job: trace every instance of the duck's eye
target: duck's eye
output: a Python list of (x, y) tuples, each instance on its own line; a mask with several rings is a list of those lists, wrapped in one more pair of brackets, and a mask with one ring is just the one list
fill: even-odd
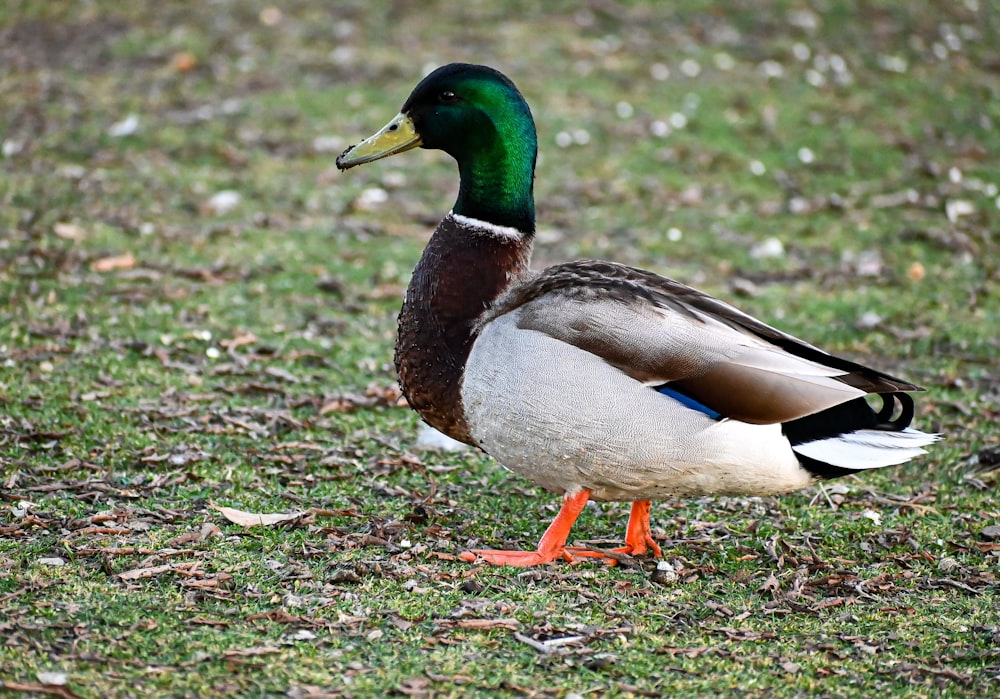
[(456, 94), (452, 91), (449, 90), (445, 90), (440, 93), (438, 98), (440, 102), (445, 104), (454, 102), (458, 99)]

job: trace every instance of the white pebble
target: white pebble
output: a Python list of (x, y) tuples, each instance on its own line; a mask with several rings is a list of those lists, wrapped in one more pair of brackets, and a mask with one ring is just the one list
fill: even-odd
[(313, 139), (313, 150), (320, 153), (333, 152), (338, 152), (344, 149), (345, 143), (344, 138), (334, 135), (321, 135)]
[(784, 73), (784, 69), (783, 65), (776, 61), (772, 60), (765, 60), (758, 65), (758, 70), (766, 79), (778, 78), (782, 77)]
[(66, 565), (66, 560), (60, 557), (45, 557), (37, 559), (37, 563), (41, 565), (52, 566), (57, 567)]
[(19, 153), (23, 150), (24, 142), (11, 139), (5, 139), (0, 147), (0, 152), (2, 152), (3, 157), (10, 157)]
[(731, 55), (725, 52), (719, 52), (714, 55), (714, 61), (716, 68), (722, 71), (731, 71), (735, 66), (735, 61)]
[(109, 127), (107, 133), (110, 137), (117, 138), (132, 135), (138, 130), (139, 124), (139, 119), (137, 115), (133, 114), (129, 114), (123, 120), (116, 122)]
[[(671, 132), (671, 128), (665, 121), (659, 120), (655, 120), (650, 125), (650, 131), (653, 135), (661, 138), (668, 136)], [(1000, 208), (1000, 199), (998, 199), (998, 208)]]
[(387, 191), (380, 187), (370, 187), (365, 189), (360, 193), (355, 201), (356, 208), (363, 211), (371, 211), (386, 203), (389, 199), (389, 195)]
[(972, 202), (965, 200), (957, 199), (959, 200), (951, 200), (947, 201), (945, 206), (946, 216), (950, 222), (955, 222), (961, 217), (970, 215), (975, 213), (975, 208)]
[(44, 671), (36, 673), (36, 677), (38, 682), (44, 685), (55, 686), (64, 686), (68, 684), (68, 674), (64, 672), (52, 671)]
[(670, 71), (669, 67), (662, 63), (653, 63), (649, 69), (651, 77), (655, 80), (660, 81), (666, 81), (670, 76)]
[(416, 447), (422, 449), (430, 449), (446, 451), (460, 451), (469, 449), (468, 445), (453, 439), (426, 424), (422, 424), (419, 430), (415, 444)]
[(908, 68), (908, 64), (905, 58), (900, 56), (880, 54), (877, 58), (877, 62), (880, 68), (886, 72), (901, 73), (905, 73)]
[(882, 525), (882, 519), (880, 513), (870, 509), (867, 509), (862, 512), (862, 516), (866, 518), (871, 520), (874, 524), (878, 525)]
[(693, 78), (698, 76), (701, 71), (701, 66), (696, 60), (689, 58), (682, 61), (680, 68), (681, 71), (685, 76)]
[(859, 316), (856, 322), (856, 326), (860, 329), (865, 330), (871, 330), (878, 327), (883, 322), (884, 318), (876, 312), (872, 311), (866, 311)]
[(806, 147), (803, 147), (799, 149), (797, 154), (800, 161), (805, 164), (809, 164), (815, 161), (815, 156), (812, 150)]
[(822, 87), (826, 82), (826, 78), (818, 71), (814, 69), (809, 69), (806, 73), (806, 80), (812, 87)]
[(211, 197), (207, 203), (207, 207), (209, 211), (218, 215), (223, 215), (235, 209), (242, 202), (242, 197), (239, 192), (232, 190), (222, 190)]
[(750, 253), (751, 257), (755, 259), (762, 259), (782, 257), (785, 253), (784, 246), (780, 239), (774, 237), (770, 237), (763, 241), (752, 247)]

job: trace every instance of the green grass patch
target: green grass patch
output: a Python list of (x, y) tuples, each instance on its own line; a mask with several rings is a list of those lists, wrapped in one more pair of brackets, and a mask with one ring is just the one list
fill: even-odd
[[(1000, 614), (998, 610), (1000, 271), (1000, 78), (996, 12), (982, 0), (926, 9), (890, 3), (829, 2), (820, 9), (763, 0), (728, 9), (715, 3), (482, 3), (401, 7), (384, 3), (285, 3), (277, 11), (233, 2), (142, 5), (16, 2), (0, 8), (0, 145), (0, 670), (0, 687), (15, 695), (104, 696), (425, 697), (726, 696), (753, 697), (992, 696), (1000, 685)], [(426, 67), (454, 60), (489, 63), (512, 75), (532, 104), (540, 137), (537, 265), (590, 255), (640, 265), (691, 283), (815, 344), (920, 383), (918, 424), (947, 438), (917, 463), (778, 498), (708, 498), (655, 504), (652, 523), (673, 575), (644, 559), (617, 567), (555, 565), (527, 571), (471, 567), (453, 557), (472, 546), (533, 547), (559, 503), (479, 454), (417, 451), (418, 418), (397, 403), (392, 365), (395, 315), (420, 248), (457, 191), (456, 168), (442, 153), (420, 152), (341, 175), (334, 156), (393, 116)], [(588, 506), (574, 532), (576, 539), (609, 546), (624, 534), (625, 504)], [(303, 515), (274, 527), (247, 528), (227, 521), (216, 507)]]

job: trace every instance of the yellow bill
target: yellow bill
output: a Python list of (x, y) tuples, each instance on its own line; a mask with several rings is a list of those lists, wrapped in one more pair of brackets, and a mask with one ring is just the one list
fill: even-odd
[(396, 116), (385, 126), (375, 134), (344, 151), (336, 160), (337, 167), (342, 170), (410, 150), (421, 145), (421, 137), (416, 131), (411, 118), (401, 113)]

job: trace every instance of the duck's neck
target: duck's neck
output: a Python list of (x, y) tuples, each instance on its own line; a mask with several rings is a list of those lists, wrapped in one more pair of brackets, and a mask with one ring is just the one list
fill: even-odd
[(502, 148), (502, 144), (497, 144), (500, 152), (475, 159), (459, 161), (460, 190), (452, 212), (460, 215), (499, 226), (513, 228), (523, 232), (530, 237), (535, 233), (535, 217), (533, 191), (534, 149), (521, 151)]
[(462, 374), (475, 337), (477, 320), (495, 299), (510, 285), (524, 278), (528, 272), (532, 237), (519, 228), (476, 218), (467, 213), (460, 213), (456, 211), (441, 222), (428, 244), (413, 274), (400, 315), (395, 361), (401, 386), (409, 402), (429, 424), (456, 439), (473, 444), (462, 410), (460, 392)]

